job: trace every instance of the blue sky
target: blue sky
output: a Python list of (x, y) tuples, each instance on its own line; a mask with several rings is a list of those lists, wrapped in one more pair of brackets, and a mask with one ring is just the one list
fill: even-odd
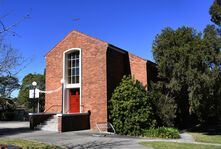
[[(213, 1), (214, 0), (0, 0), (0, 16), (9, 13), (3, 20), (7, 26), (20, 19), (28, 13), (30, 14), (30, 18), (24, 21), (15, 28), (13, 30), (21, 36), (13, 37), (8, 34), (7, 40), (14, 48), (18, 49), (23, 56), (28, 59), (31, 59), (31, 63), (17, 76), (21, 79), (28, 73), (43, 73), (45, 66), (45, 61), (44, 57), (47, 52), (66, 35), (72, 30), (75, 29), (108, 42), (146, 59), (153, 60), (152, 55), (151, 48), (154, 38), (163, 28), (168, 27), (176, 28), (184, 25), (192, 27), (200, 31), (210, 22), (210, 17), (208, 11)], [(78, 22), (75, 18), (79, 18)]]

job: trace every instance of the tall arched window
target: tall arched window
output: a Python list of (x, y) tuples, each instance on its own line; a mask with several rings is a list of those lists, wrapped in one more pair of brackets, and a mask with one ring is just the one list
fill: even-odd
[(70, 84), (77, 84), (81, 81), (79, 81), (80, 79), (80, 52), (76, 50), (77, 51), (74, 51), (70, 53), (67, 54), (67, 68), (66, 66), (67, 70), (67, 83)]

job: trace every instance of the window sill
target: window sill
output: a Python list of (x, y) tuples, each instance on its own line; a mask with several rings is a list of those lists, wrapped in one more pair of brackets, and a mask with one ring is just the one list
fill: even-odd
[(80, 88), (80, 83), (76, 83), (78, 84), (67, 84), (66, 83), (65, 88)]

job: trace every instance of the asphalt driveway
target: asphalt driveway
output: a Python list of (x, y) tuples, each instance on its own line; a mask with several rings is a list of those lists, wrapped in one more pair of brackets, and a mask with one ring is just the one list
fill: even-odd
[(135, 149), (133, 148), (140, 149), (147, 149), (147, 148), (137, 143), (143, 140), (142, 139), (130, 137), (121, 136), (117, 135), (100, 135), (96, 133), (89, 130), (81, 131), (75, 131), (62, 133), (45, 131), (38, 131), (40, 130), (33, 131), (29, 129), (29, 122), (4, 122), (0, 121), (0, 139), (3, 138), (15, 138), (31, 140), (37, 141), (45, 143), (57, 145), (66, 148), (74, 148), (78, 149), (87, 148), (91, 149), (94, 148), (98, 149), (105, 148), (120, 148)]

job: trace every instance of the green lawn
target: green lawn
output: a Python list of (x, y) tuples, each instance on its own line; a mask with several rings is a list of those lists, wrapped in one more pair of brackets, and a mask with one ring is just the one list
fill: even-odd
[(195, 144), (183, 143), (165, 142), (142, 142), (139, 144), (145, 145), (143, 146), (149, 147), (155, 149), (221, 149), (221, 145), (220, 147), (216, 146), (204, 145)]
[(215, 143), (220, 143), (221, 145), (221, 135), (208, 135), (204, 133), (194, 133), (196, 132), (192, 133), (193, 132), (189, 133), (192, 135), (195, 140), (195, 141), (200, 142)]
[(61, 149), (61, 147), (50, 145), (42, 143), (31, 141), (24, 140), (20, 139), (0, 139), (0, 145), (13, 145), (21, 147), (23, 149), (31, 149), (29, 148), (36, 149)]

